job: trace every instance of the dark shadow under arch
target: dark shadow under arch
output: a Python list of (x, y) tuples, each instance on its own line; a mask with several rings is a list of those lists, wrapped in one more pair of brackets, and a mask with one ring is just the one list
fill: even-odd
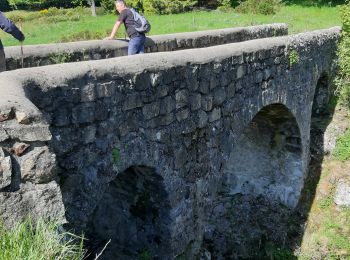
[(147, 255), (151, 257), (150, 259), (162, 259), (169, 249), (168, 244), (170, 237), (169, 224), (169, 209), (168, 196), (163, 186), (163, 180), (161, 176), (156, 173), (155, 169), (143, 166), (132, 166), (117, 176), (110, 184), (93, 213), (88, 228), (91, 245), (90, 246), (93, 255), (100, 251), (109, 240), (112, 240), (100, 259), (136, 259), (143, 255)]
[(298, 125), (295, 118), (288, 108), (281, 104), (273, 104), (265, 107), (258, 112), (246, 128), (236, 144), (226, 167), (226, 173), (228, 180), (227, 186), (231, 195), (236, 194), (248, 194), (265, 197), (269, 199), (278, 201), (288, 206), (293, 207), (296, 205), (302, 185), (303, 177), (302, 150), (300, 133)]

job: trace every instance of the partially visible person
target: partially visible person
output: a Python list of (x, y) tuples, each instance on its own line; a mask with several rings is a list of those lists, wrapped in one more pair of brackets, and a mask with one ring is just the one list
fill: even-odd
[(105, 38), (105, 40), (113, 40), (121, 24), (124, 23), (128, 36), (130, 39), (128, 46), (128, 55), (140, 54), (144, 53), (144, 50), (146, 38), (145, 34), (137, 31), (135, 28), (135, 23), (133, 14), (131, 10), (127, 6), (124, 0), (117, 0), (115, 3), (116, 9), (119, 13), (119, 17), (114, 26), (110, 36)]
[[(0, 14), (0, 28), (4, 31), (12, 35), (13, 37), (22, 42), (25, 38), (24, 34), (19, 30), (13, 22), (6, 18), (4, 14), (1, 11)], [(4, 49), (2, 43), (0, 39), (0, 72), (5, 71), (6, 69), (6, 62)]]

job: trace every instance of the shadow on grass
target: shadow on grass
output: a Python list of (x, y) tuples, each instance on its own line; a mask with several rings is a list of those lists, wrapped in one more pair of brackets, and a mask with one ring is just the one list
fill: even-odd
[(339, 5), (345, 4), (345, 0), (285, 0), (284, 3), (284, 4), (289, 5), (298, 5), (304, 7), (309, 7), (313, 6), (320, 7), (333, 7)]

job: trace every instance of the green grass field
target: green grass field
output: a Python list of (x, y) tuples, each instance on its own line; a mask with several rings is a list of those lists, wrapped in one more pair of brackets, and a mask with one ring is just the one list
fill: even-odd
[[(282, 22), (288, 24), (290, 33), (295, 33), (341, 25), (339, 12), (337, 7), (313, 7), (291, 6), (285, 6), (275, 15), (264, 15), (242, 14), (234, 12), (206, 11), (202, 11), (171, 15), (153, 15), (148, 17), (152, 25), (151, 35), (194, 31), (212, 29), (244, 26), (261, 24)], [(73, 9), (71, 14), (66, 17), (58, 16), (56, 20), (55, 17), (43, 17), (22, 23), (18, 23), (22, 28), (26, 35), (26, 39), (25, 44), (37, 44), (61, 42), (90, 39), (101, 39), (109, 34), (116, 19), (116, 15), (101, 15), (97, 17), (92, 17), (86, 12), (80, 15), (75, 15)], [(5, 46), (18, 45), (17, 41), (10, 36), (0, 31), (0, 35)], [(9, 12), (8, 16), (16, 16), (16, 12)], [(122, 30), (117, 37), (124, 37), (124, 33)]]

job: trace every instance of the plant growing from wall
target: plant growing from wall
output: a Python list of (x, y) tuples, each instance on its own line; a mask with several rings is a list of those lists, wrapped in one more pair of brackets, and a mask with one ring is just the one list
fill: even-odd
[(295, 50), (291, 50), (289, 53), (288, 57), (289, 61), (289, 67), (291, 67), (297, 63), (298, 63), (300, 58), (298, 52)]
[(64, 63), (71, 61), (72, 55), (71, 53), (56, 53), (58, 54), (54, 54), (49, 57), (50, 61), (55, 64), (59, 64)]
[(113, 164), (117, 164), (119, 163), (121, 159), (121, 155), (119, 149), (115, 148), (112, 150), (112, 158)]

